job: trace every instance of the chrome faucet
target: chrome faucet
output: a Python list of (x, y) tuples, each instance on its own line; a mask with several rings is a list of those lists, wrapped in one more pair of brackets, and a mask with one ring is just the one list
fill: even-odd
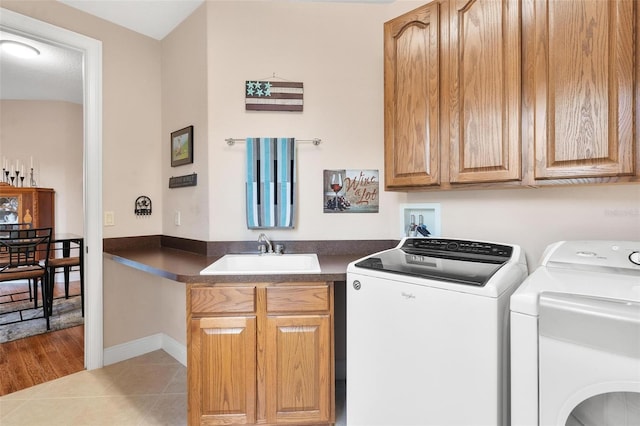
[[(258, 238), (258, 243), (265, 243), (266, 247), (266, 253), (273, 253), (273, 250), (272, 245), (270, 241), (264, 233), (261, 233)], [(259, 245), (260, 248), (264, 247), (264, 245)], [(260, 249), (261, 253), (263, 252), (262, 248), (261, 250)]]

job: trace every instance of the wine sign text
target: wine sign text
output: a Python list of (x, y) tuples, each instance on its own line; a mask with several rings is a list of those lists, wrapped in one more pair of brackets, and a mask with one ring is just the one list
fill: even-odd
[(378, 193), (379, 189), (378, 174), (378, 170), (357, 170), (355, 171), (347, 170), (347, 176), (344, 180), (344, 187), (347, 196), (352, 205), (378, 205)]

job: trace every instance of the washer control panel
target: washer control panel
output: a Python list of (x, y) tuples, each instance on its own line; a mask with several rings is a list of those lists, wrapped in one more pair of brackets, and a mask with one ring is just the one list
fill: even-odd
[(450, 253), (493, 256), (502, 257), (506, 260), (510, 258), (513, 251), (513, 247), (494, 243), (474, 241), (432, 238), (407, 238), (401, 248), (409, 251), (416, 252), (418, 251), (426, 253), (435, 252)]

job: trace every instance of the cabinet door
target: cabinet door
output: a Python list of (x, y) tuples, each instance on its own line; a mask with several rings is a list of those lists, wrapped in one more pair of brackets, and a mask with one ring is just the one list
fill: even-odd
[(534, 67), (535, 153), (535, 179), (618, 176), (633, 174), (634, 49), (634, 7), (639, 7), (636, 0), (585, 0), (577, 1), (555, 0), (535, 0), (535, 45), (529, 54)]
[(385, 97), (385, 188), (417, 187), (440, 184), (439, 163), (440, 159), (439, 140), (439, 31), (438, 2), (433, 2), (385, 23), (384, 28), (384, 73)]
[(267, 423), (299, 424), (329, 423), (333, 421), (331, 413), (332, 383), (333, 377), (331, 369), (331, 324), (329, 315), (301, 315), (299, 316), (270, 316), (267, 320), (266, 355), (266, 397)]
[(520, 0), (449, 0), (449, 48), (444, 57), (449, 57), (449, 66), (446, 101), (449, 107), (449, 182), (456, 183), (488, 182), (520, 180), (522, 172), (522, 148), (520, 127), (521, 77)]
[(256, 317), (218, 317), (195, 319), (191, 320), (189, 368), (188, 372), (189, 394), (189, 425), (200, 425), (254, 424), (256, 420)]

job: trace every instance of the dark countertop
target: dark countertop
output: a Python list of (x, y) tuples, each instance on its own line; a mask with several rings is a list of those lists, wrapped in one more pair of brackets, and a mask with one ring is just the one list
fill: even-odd
[(346, 270), (349, 263), (370, 254), (397, 246), (398, 240), (330, 240), (308, 241), (283, 241), (286, 253), (317, 253), (321, 273), (274, 274), (252, 275), (199, 275), (200, 271), (227, 253), (243, 253), (256, 252), (257, 244), (253, 241), (220, 241), (210, 242), (158, 235), (104, 239), (103, 244), (104, 257), (133, 268), (172, 280), (185, 283), (279, 282), (328, 281), (346, 281)]
[(221, 257), (219, 256), (207, 256), (177, 249), (162, 247), (148, 248), (122, 249), (104, 253), (105, 257), (122, 264), (175, 281), (187, 283), (254, 282), (311, 281), (346, 281), (346, 268), (350, 262), (366, 255), (345, 254), (339, 255), (317, 255), (322, 273), (306, 274), (229, 275), (199, 275), (200, 271)]

